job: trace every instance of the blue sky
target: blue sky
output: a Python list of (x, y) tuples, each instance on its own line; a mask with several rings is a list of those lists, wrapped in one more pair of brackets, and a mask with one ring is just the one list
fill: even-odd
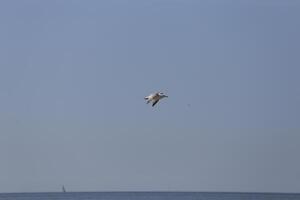
[[(32, 0), (24, 1), (0, 1), (0, 55), (0, 156), (2, 160), (0, 167), (0, 192), (59, 191), (63, 183), (68, 190), (78, 191), (127, 190), (182, 190), (217, 191), (299, 192), (300, 180), (300, 161), (298, 157), (300, 142), (300, 91), (299, 87), (300, 17), (300, 3), (292, 0), (282, 1), (191, 1), (173, 0), (153, 1), (42, 1)], [(153, 108), (145, 104), (143, 97), (154, 91), (162, 91), (170, 96)]]

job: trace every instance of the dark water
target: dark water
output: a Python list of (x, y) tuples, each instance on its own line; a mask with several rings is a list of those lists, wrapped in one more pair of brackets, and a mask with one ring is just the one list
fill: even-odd
[(73, 192), (69, 192), (67, 193), (4, 193), (0, 194), (0, 200), (300, 200), (300, 194), (287, 194), (265, 193), (237, 193), (205, 192)]

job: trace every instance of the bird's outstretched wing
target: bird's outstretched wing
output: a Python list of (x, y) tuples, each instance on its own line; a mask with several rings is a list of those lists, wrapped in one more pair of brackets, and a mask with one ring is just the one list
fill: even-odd
[(153, 102), (152, 107), (156, 105), (157, 104), (159, 100), (157, 100)]

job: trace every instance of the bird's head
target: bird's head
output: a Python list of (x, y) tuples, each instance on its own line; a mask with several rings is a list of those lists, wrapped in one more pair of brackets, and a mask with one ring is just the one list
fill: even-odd
[(164, 92), (159, 92), (159, 96), (162, 98), (167, 97), (169, 97), (163, 93)]

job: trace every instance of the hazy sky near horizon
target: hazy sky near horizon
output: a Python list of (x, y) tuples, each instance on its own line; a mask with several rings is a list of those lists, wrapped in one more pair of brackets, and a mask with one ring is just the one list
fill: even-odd
[[(138, 0), (88, 1), (74, 0), (70, 1), (2, 0), (0, 4), (0, 156), (0, 192), (23, 192), (60, 191), (63, 184), (70, 191), (135, 190), (184, 190), (217, 191), (300, 192), (300, 78), (300, 1), (286, 0), (229, 1), (163, 0), (142, 1)], [(169, 96), (154, 107), (145, 104), (143, 97), (154, 91), (163, 91)]]

